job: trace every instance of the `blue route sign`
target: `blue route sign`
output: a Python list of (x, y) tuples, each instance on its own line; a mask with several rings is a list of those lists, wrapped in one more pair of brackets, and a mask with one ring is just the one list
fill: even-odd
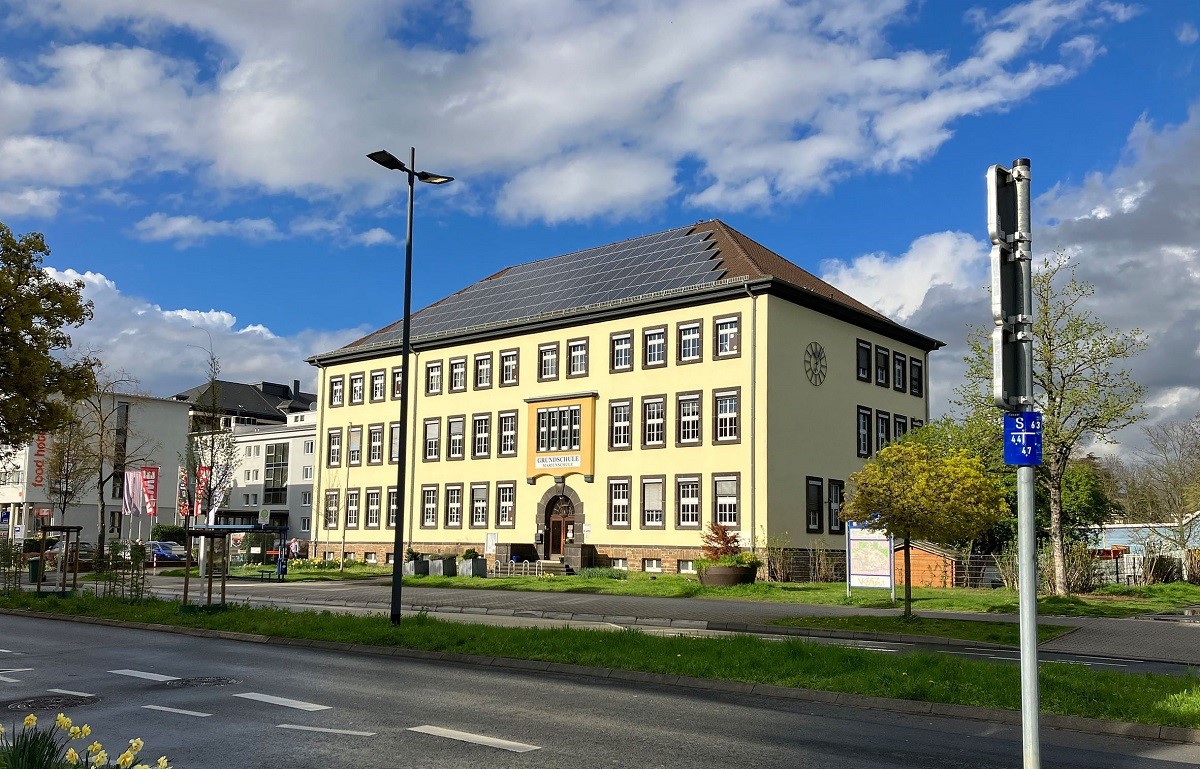
[(1004, 460), (1006, 465), (1025, 466), (1040, 466), (1042, 462), (1042, 414), (1038, 412), (1026, 411), (1022, 412), (1004, 414)]

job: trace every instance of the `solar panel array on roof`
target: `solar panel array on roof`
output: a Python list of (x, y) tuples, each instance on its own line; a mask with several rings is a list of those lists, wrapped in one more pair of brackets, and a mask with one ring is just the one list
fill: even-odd
[[(630, 299), (660, 291), (689, 288), (720, 280), (723, 275), (710, 232), (690, 233), (693, 227), (686, 227), (515, 266), (491, 278), (483, 280), (413, 315), (412, 335), (420, 337), (486, 324), (518, 320), (605, 302)], [(372, 345), (400, 340), (401, 330), (398, 326), (370, 337)]]

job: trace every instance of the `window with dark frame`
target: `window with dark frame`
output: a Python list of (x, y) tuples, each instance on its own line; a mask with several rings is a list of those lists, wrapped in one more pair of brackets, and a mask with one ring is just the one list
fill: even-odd
[(625, 401), (610, 404), (610, 420), (609, 443), (610, 447), (615, 449), (630, 448), (632, 444), (631, 423), (632, 402)]
[(665, 327), (645, 330), (643, 337), (643, 365), (648, 368), (666, 366), (666, 356)]
[(626, 527), (630, 526), (629, 513), (630, 496), (629, 491), (630, 482), (626, 479), (614, 479), (609, 481), (609, 525), (616, 527)]
[(677, 502), (678, 506), (677, 525), (681, 527), (687, 527), (698, 528), (700, 524), (700, 477), (688, 477), (677, 479)]
[(844, 495), (844, 481), (831, 479), (828, 482), (828, 492), (829, 524), (828, 529), (831, 534), (842, 533), (844, 529), (844, 523), (839, 516), (843, 505)]
[(881, 346), (875, 346), (875, 384), (882, 387), (888, 387), (890, 380), (890, 354), (889, 349)]
[(682, 445), (698, 445), (701, 441), (700, 404), (700, 395), (696, 394), (680, 395), (677, 400), (677, 442)]
[(515, 508), (515, 485), (510, 483), (501, 484), (497, 483), (497, 525), (501, 527), (513, 526), (515, 522), (513, 516)]
[(467, 388), (467, 364), (466, 359), (454, 359), (449, 362), (450, 370), (450, 375), (449, 392), (464, 392)]
[(329, 381), (329, 406), (334, 407), (338, 407), (344, 405), (344, 377), (339, 376), (335, 377), (331, 377)]
[(353, 405), (363, 404), (365, 396), (364, 374), (358, 373), (350, 376), (350, 403)]
[(440, 420), (436, 419), (428, 420), (424, 423), (424, 450), (423, 455), (426, 461), (437, 461), (440, 457)]
[(898, 414), (893, 414), (893, 438), (898, 439), (905, 435), (908, 431), (908, 421), (905, 416)]
[(881, 411), (876, 411), (876, 432), (875, 439), (877, 451), (885, 447), (886, 444), (890, 442), (891, 416), (889, 412)]
[(924, 391), (923, 366), (922, 362), (914, 358), (910, 362), (909, 370), (910, 376), (910, 394), (919, 397), (923, 397)]
[(371, 402), (379, 402), (385, 400), (387, 395), (386, 388), (386, 372), (382, 370), (371, 372)]
[(438, 505), (438, 486), (422, 486), (422, 527), (429, 528), (433, 528), (437, 526)]
[(864, 458), (871, 456), (872, 450), (872, 409), (862, 406), (858, 406), (856, 414), (856, 426), (857, 456)]
[(714, 497), (715, 519), (717, 523), (723, 526), (734, 528), (739, 528), (739, 479), (735, 476), (715, 476), (713, 480), (714, 488)]
[(474, 359), (475, 371), (475, 389), (489, 389), (492, 385), (492, 355), (490, 354), (476, 355)]
[(823, 525), (823, 489), (824, 483), (823, 478), (806, 476), (806, 532), (811, 533), (821, 533)]
[(647, 478), (642, 480), (642, 523), (643, 527), (663, 528), (665, 519), (664, 504), (664, 478)]
[(651, 399), (643, 400), (643, 445), (647, 447), (658, 447), (665, 446), (665, 398), (658, 397)]
[(615, 371), (627, 371), (633, 368), (632, 348), (632, 332), (623, 332), (611, 335), (610, 340), (610, 370)]
[(435, 395), (440, 393), (442, 389), (442, 365), (440, 361), (435, 361), (426, 363), (426, 383), (425, 390), (427, 395)]
[(872, 347), (871, 343), (860, 339), (856, 343), (856, 376), (859, 381), (871, 382), (872, 360)]
[(892, 355), (893, 363), (893, 370), (892, 385), (895, 390), (899, 392), (905, 392), (908, 380), (907, 365), (907, 358), (904, 354), (894, 350)]
[(678, 330), (678, 360), (682, 363), (689, 363), (701, 360), (702, 352), (701, 325), (698, 321), (679, 325)]
[(447, 419), (447, 459), (455, 460), (464, 458), (464, 447), (465, 417), (452, 417)]
[(539, 364), (538, 375), (539, 381), (557, 380), (558, 376), (558, 349), (557, 345), (544, 345), (539, 347)]
[(501, 386), (508, 386), (517, 385), (519, 382), (519, 353), (515, 350), (501, 351)]
[(461, 528), (462, 522), (463, 487), (459, 485), (447, 485), (445, 489), (445, 528)]

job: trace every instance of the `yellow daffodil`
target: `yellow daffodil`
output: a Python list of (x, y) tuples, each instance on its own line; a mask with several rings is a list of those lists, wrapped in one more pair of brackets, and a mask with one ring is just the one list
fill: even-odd
[(91, 729), (89, 725), (85, 724), (81, 729), (81, 736), (85, 738), (91, 734)]
[(96, 753), (91, 760), (93, 766), (96, 767), (107, 765), (108, 761), (108, 753), (102, 749)]
[(156, 764), (156, 769), (170, 769), (166, 756), (164, 755), (159, 758)]
[(32, 714), (26, 716), (23, 722), (24, 728), (35, 728), (37, 721), (37, 717)]
[(68, 748), (65, 755), (65, 759), (69, 764), (74, 765), (78, 764), (80, 758), (78, 754), (74, 748)]
[(117, 765), (119, 769), (130, 769), (134, 760), (134, 754), (127, 750), (118, 756), (117, 761)]
[(72, 720), (63, 713), (59, 713), (56, 719), (56, 726), (61, 729), (68, 730), (72, 727)]
[(0, 736), (2, 736), (5, 734), (5, 730), (3, 726), (4, 725), (0, 725)]
[(133, 769), (152, 769), (149, 765), (145, 764), (139, 764), (135, 766), (134, 765)]
[(139, 738), (132, 738), (129, 743), (131, 752), (135, 754), (139, 753), (143, 749), (144, 745), (144, 741)]
[(89, 754), (94, 754), (102, 751), (102, 746), (99, 741), (95, 741), (89, 745), (87, 750)]

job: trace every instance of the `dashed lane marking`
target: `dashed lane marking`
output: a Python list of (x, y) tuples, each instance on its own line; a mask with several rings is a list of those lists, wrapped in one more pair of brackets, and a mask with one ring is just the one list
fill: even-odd
[(47, 690), (48, 691), (54, 693), (74, 696), (87, 697), (92, 697), (96, 696), (95, 694), (63, 689), (52, 688)]
[(295, 700), (254, 692), (234, 694), (233, 696), (296, 709), (308, 711), (315, 711), (331, 709), (330, 706), (327, 706)]
[(496, 738), (428, 725), (411, 727), (407, 730), (480, 745), (487, 746), (518, 753), (522, 753), (540, 749), (540, 747), (532, 745), (504, 740)]
[(213, 714), (155, 705), (144, 705), (143, 708), (148, 709), (176, 714), (198, 717), (209, 717)]
[(276, 728), (295, 730), (356, 736), (376, 736), (375, 732), (358, 731), (307, 726), (291, 724), (279, 724)]
[(159, 682), (179, 680), (178, 677), (149, 672), (125, 669), (107, 671), (110, 673), (139, 678)]
[(34, 668), (21, 668), (19, 669), (0, 669), (0, 681), (11, 683), (17, 683), (21, 680), (2, 675), (3, 673), (22, 672), (32, 671)]

